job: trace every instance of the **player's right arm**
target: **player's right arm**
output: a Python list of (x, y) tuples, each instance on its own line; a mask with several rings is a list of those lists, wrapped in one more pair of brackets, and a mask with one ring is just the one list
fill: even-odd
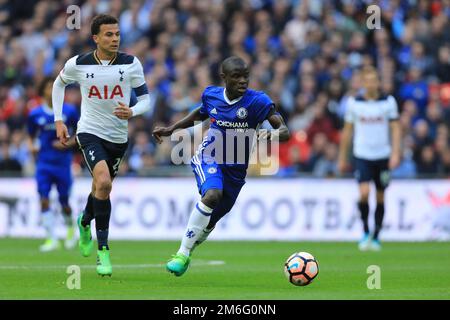
[(28, 149), (34, 160), (36, 160), (36, 157), (39, 150), (36, 146), (34, 142), (35, 137), (38, 130), (33, 111), (32, 113), (31, 111), (30, 113), (27, 120), (27, 131), (28, 133), (26, 141)]
[(185, 117), (172, 125), (168, 127), (155, 127), (152, 134), (158, 143), (162, 143), (162, 136), (170, 136), (175, 130), (188, 128), (194, 126), (195, 122), (199, 121), (203, 121), (209, 117), (206, 113), (202, 112), (202, 106), (200, 106)]
[(67, 142), (70, 137), (68, 130), (65, 124), (64, 124), (62, 115), (63, 113), (63, 104), (64, 100), (65, 86), (69, 84), (77, 81), (76, 76), (76, 56), (67, 61), (63, 69), (55, 80), (53, 85), (52, 94), (52, 103), (54, 114), (54, 118), (57, 137), (63, 145), (67, 145)]
[(341, 133), (341, 139), (339, 147), (338, 168), (339, 173), (342, 173), (346, 171), (347, 167), (347, 156), (351, 138), (352, 137), (353, 127), (353, 123), (347, 122), (345, 122), (344, 127)]
[(354, 119), (352, 107), (353, 98), (350, 98), (348, 101), (345, 117), (344, 127), (341, 133), (339, 148), (338, 163), (338, 172), (342, 174), (346, 171), (347, 167), (347, 162), (348, 150), (352, 136), (353, 132), (353, 125)]

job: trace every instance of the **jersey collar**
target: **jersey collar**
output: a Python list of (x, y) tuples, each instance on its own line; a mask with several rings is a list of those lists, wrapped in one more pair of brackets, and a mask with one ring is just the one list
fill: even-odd
[(42, 105), (42, 107), (43, 111), (49, 115), (53, 115), (54, 114), (54, 110), (53, 112), (52, 108), (49, 107), (47, 103), (43, 102)]
[[(94, 58), (99, 65), (103, 65), (103, 64), (99, 58), (97, 54), (97, 50), (94, 50), (93, 54)], [(112, 65), (115, 61), (117, 58), (117, 52), (114, 57), (109, 61), (108, 65)]]
[(223, 93), (224, 100), (230, 105), (234, 104), (241, 100), (243, 97), (243, 95), (231, 101), (228, 98), (226, 94), (226, 88), (224, 88)]

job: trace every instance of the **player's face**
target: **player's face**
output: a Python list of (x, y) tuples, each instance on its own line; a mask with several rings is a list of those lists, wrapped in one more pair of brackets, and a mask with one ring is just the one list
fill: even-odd
[(238, 96), (242, 96), (248, 88), (249, 80), (249, 70), (247, 66), (243, 67), (236, 67), (232, 68), (222, 75), (223, 76), (227, 90), (231, 93)]
[(379, 88), (380, 83), (379, 82), (378, 75), (375, 73), (370, 72), (363, 75), (363, 85), (365, 89), (369, 92), (374, 92), (378, 90)]
[(101, 24), (99, 33), (93, 37), (98, 47), (104, 51), (113, 53), (119, 51), (120, 39), (120, 32), (118, 24)]

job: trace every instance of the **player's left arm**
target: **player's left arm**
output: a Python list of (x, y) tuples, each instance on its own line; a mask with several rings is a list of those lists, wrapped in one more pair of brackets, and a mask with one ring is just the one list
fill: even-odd
[(145, 113), (151, 109), (151, 102), (144, 76), (143, 68), (141, 64), (137, 58), (135, 58), (134, 64), (133, 68), (131, 72), (131, 86), (135, 93), (138, 101), (133, 107), (130, 107), (126, 104), (118, 100), (118, 105), (113, 112), (118, 118), (123, 120), (127, 120), (134, 116), (140, 115)]
[(34, 160), (36, 160), (37, 155), (39, 151), (39, 148), (35, 145), (34, 138), (35, 140), (35, 136), (28, 135), (26, 140), (26, 144), (29, 151)]
[(27, 121), (27, 137), (26, 141), (27, 147), (34, 160), (36, 159), (36, 156), (39, 150), (35, 144), (34, 141), (36, 137), (38, 129), (32, 113), (29, 114)]
[[(289, 140), (290, 136), (290, 133), (288, 128), (286, 125), (282, 116), (272, 108), (269, 112), (269, 113), (266, 119), (267, 119), (273, 128), (273, 130), (267, 131), (267, 139), (273, 140), (276, 136), (277, 137), (279, 141), (285, 141)], [(262, 138), (264, 137), (259, 137)]]
[[(150, 97), (145, 83), (142, 86), (136, 89), (141, 89), (144, 93), (139, 96), (136, 92), (138, 102), (132, 107), (130, 107), (126, 104), (118, 100), (118, 105), (113, 112), (119, 119), (126, 120), (130, 119), (132, 117), (143, 114), (150, 110)], [(145, 86), (145, 90), (143, 89)]]

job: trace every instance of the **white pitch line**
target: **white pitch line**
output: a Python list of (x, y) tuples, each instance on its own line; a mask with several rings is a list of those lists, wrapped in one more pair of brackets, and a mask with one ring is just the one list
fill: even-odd
[[(41, 270), (62, 269), (66, 269), (69, 265), (0, 265), (0, 270), (16, 270), (20, 269), (25, 270), (34, 270), (36, 269)], [(159, 264), (132, 264), (126, 265), (122, 264), (117, 265), (113, 264), (113, 268), (118, 269), (129, 269), (152, 268), (161, 268), (165, 266), (165, 264), (161, 263)], [(226, 261), (218, 260), (211, 260), (209, 261), (197, 261), (192, 263), (192, 266), (201, 266), (224, 265)], [(94, 265), (77, 265), (81, 268), (85, 269), (83, 268), (92, 269), (97, 267)], [(75, 263), (71, 265), (76, 265)]]

